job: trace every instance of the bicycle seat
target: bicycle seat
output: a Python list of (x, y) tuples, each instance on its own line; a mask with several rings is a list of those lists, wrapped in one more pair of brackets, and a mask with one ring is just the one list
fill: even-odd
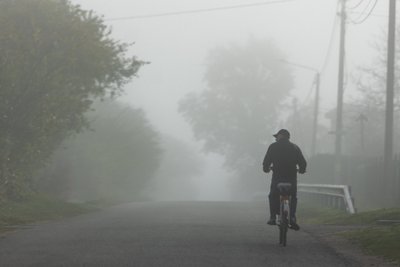
[(292, 185), (291, 183), (278, 183), (277, 186), (278, 190), (282, 193), (289, 193)]

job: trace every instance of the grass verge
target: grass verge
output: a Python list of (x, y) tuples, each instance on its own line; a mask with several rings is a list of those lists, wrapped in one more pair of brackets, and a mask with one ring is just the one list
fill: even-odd
[(14, 202), (8, 201), (0, 203), (0, 231), (5, 231), (16, 225), (21, 225), (34, 222), (51, 220), (64, 218), (81, 214), (96, 210), (97, 209), (94, 205), (84, 204), (67, 203), (56, 199), (41, 195), (35, 195), (24, 201), (18, 202)]
[(359, 244), (365, 252), (369, 254), (381, 256), (389, 260), (394, 261), (400, 266), (400, 225), (393, 226), (389, 226), (381, 227), (376, 226), (370, 227), (364, 229), (353, 231), (351, 231), (341, 234), (350, 240), (354, 243)]
[(332, 209), (317, 207), (309, 205), (310, 206), (305, 206), (300, 209), (299, 213), (301, 213), (301, 219), (307, 223), (314, 224), (325, 224), (348, 225), (371, 225), (376, 224), (380, 220), (400, 220), (400, 209), (382, 209), (363, 212), (358, 213), (353, 215), (348, 214), (343, 211)]
[(389, 224), (385, 225), (379, 224), (379, 220), (400, 220), (400, 209), (384, 209), (362, 212), (352, 215), (346, 213), (338, 210), (328, 209), (312, 206), (305, 206), (300, 209), (299, 214), (303, 215), (298, 219), (307, 224), (311, 224), (350, 225), (359, 225), (363, 227), (358, 230), (350, 230), (339, 234), (348, 239), (353, 243), (361, 247), (367, 254), (381, 256), (400, 265), (400, 224)]

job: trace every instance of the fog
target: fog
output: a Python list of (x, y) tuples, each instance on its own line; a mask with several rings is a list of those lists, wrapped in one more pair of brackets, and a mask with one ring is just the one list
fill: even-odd
[[(186, 143), (197, 157), (204, 159), (202, 172), (191, 178), (192, 184), (196, 189), (192, 199), (228, 199), (236, 197), (234, 193), (229, 193), (230, 180), (235, 174), (223, 167), (224, 157), (215, 153), (202, 153), (203, 143), (195, 140), (191, 127), (178, 111), (178, 103), (188, 94), (194, 92), (202, 92), (207, 86), (204, 80), (206, 65), (205, 60), (210, 50), (235, 44), (243, 44), (251, 38), (272, 41), (284, 54), (288, 61), (322, 70), (321, 85), (320, 123), (330, 130), (332, 126), (324, 114), (336, 107), (339, 30), (338, 7), (338, 0), (313, 0), (271, 1), (271, 4), (194, 13), (184, 11), (200, 10), (241, 5), (246, 2), (235, 0), (205, 1), (185, 0), (137, 0), (133, 1), (123, 0), (74, 0), (73, 2), (104, 16), (105, 22), (111, 26), (115, 39), (134, 44), (130, 49), (131, 54), (151, 63), (141, 68), (137, 77), (126, 87), (126, 92), (118, 100), (144, 110), (152, 125), (161, 133)], [(362, 24), (348, 24), (346, 39), (346, 78), (345, 101), (357, 96), (356, 86), (351, 79), (353, 72), (363, 65), (370, 65), (377, 56), (372, 46), (376, 40), (383, 37), (387, 23), (387, 1), (379, 1), (372, 15)], [(313, 100), (312, 84), (314, 77), (314, 72), (292, 66), (294, 83), (290, 98), (297, 98), (299, 106)], [(333, 136), (327, 135), (320, 138), (327, 140), (318, 152), (333, 153)], [(361, 13), (369, 10), (365, 4), (349, 12), (350, 19), (358, 20)], [(172, 178), (167, 194), (157, 193), (171, 200), (175, 194), (171, 188), (181, 189), (179, 180), (175, 185)], [(265, 132), (266, 140), (273, 141), (271, 132)], [(153, 191), (160, 190), (162, 183), (154, 185)], [(348, 6), (355, 6), (359, 1), (348, 1)], [(182, 14), (162, 15), (174, 12), (182, 12)], [(263, 154), (260, 154), (260, 173)], [(287, 128), (291, 128), (286, 125), (278, 125)], [(292, 138), (296, 143), (296, 134)], [(265, 189), (269, 186), (265, 180)], [(268, 148), (266, 143), (262, 150)]]

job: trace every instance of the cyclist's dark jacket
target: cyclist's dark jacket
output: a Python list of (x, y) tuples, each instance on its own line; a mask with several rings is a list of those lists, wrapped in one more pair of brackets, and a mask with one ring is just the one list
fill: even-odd
[(263, 167), (265, 171), (272, 165), (273, 174), (272, 179), (288, 180), (295, 180), (297, 177), (297, 165), (299, 168), (299, 173), (305, 173), (307, 164), (305, 159), (299, 147), (291, 142), (287, 139), (283, 139), (271, 144), (268, 149), (263, 162)]

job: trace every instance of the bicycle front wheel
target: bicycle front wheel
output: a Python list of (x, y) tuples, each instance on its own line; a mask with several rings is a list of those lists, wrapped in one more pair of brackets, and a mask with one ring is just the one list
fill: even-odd
[(286, 246), (287, 242), (287, 238), (288, 224), (287, 216), (285, 215), (283, 216), (282, 217), (281, 222), (279, 227), (280, 233), (280, 243), (282, 246)]

